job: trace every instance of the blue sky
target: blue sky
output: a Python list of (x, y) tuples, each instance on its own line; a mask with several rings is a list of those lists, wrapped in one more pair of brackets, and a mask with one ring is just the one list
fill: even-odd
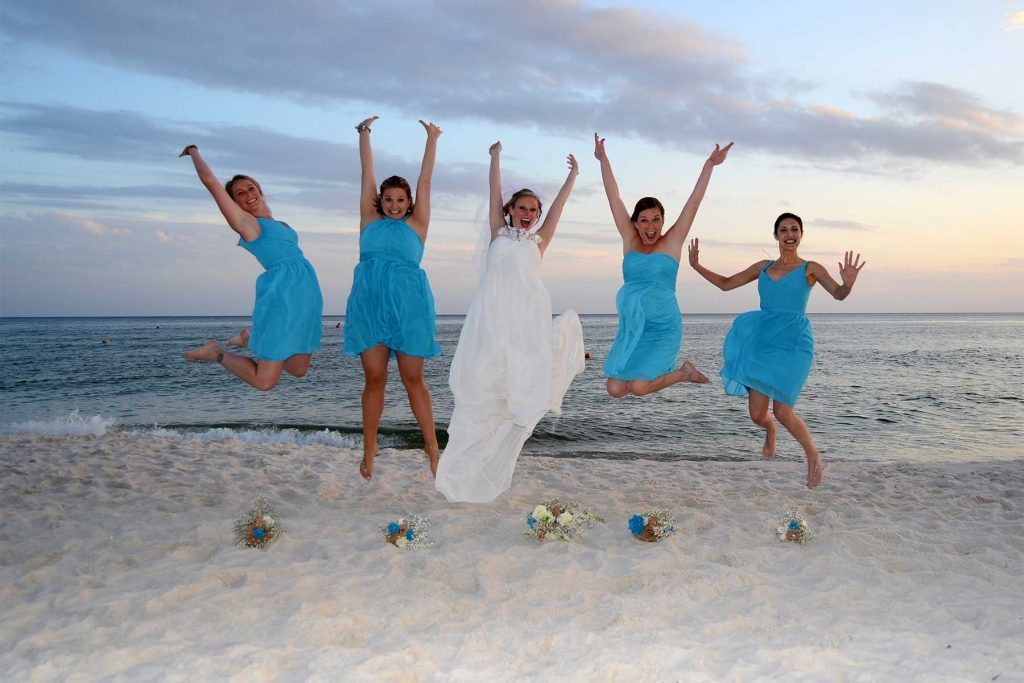
[[(474, 254), (486, 196), (487, 146), (502, 139), (505, 187), (531, 186), (549, 199), (562, 181), (566, 153), (579, 157), (582, 171), (543, 269), (557, 309), (613, 313), (622, 255), (592, 155), (592, 133), (602, 132), (627, 205), (646, 194), (660, 197), (674, 218), (714, 142), (737, 142), (728, 162), (717, 170), (692, 232), (702, 240), (702, 258), (712, 269), (731, 273), (776, 252), (770, 226), (780, 211), (796, 211), (806, 220), (802, 255), (834, 267), (846, 249), (860, 251), (869, 262), (851, 298), (839, 305), (820, 291), (811, 298), (811, 311), (1022, 311), (1024, 263), (1024, 91), (1018, 71), (1024, 62), (1024, 2), (783, 3), (545, 2), (494, 3), (459, 0), (395, 6), (281, 2), (71, 3), (4, 0), (0, 13), (0, 315), (186, 315), (248, 314), (259, 266), (235, 242), (188, 163), (175, 155), (185, 144), (196, 143), (222, 179), (240, 171), (259, 177), (275, 215), (296, 227), (324, 288), (326, 313), (342, 314), (358, 252), (358, 162), (353, 124), (372, 113), (382, 116), (373, 133), (379, 175), (416, 176), (424, 138), (419, 117), (442, 125), (425, 266), (441, 313), (464, 313), (475, 281)], [(757, 306), (754, 287), (721, 294), (683, 264), (678, 289), (683, 312), (739, 312)]]

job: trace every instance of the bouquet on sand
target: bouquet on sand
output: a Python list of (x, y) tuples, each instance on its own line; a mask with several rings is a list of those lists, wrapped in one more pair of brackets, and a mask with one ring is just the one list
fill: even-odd
[(580, 509), (578, 504), (575, 500), (563, 505), (556, 498), (544, 503), (537, 505), (527, 517), (528, 530), (524, 532), (525, 536), (543, 540), (553, 538), (567, 542), (580, 539), (584, 529), (604, 520), (587, 509)]

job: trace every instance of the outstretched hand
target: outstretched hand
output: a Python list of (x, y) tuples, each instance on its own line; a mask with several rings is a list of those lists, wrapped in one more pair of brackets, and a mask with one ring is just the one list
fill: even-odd
[(720, 148), (717, 143), (715, 149), (711, 154), (708, 159), (713, 165), (719, 165), (725, 161), (730, 150), (734, 143), (730, 141), (724, 148)]
[(600, 138), (596, 131), (594, 135), (595, 146), (594, 157), (600, 161), (606, 160), (605, 143), (605, 138)]
[(491, 156), (498, 154), (503, 150), (502, 145), (500, 141), (497, 141), (490, 146), (488, 151)]
[(567, 157), (567, 163), (569, 167), (571, 175), (578, 175), (579, 171), (578, 163), (574, 155), (570, 153)]
[(844, 262), (839, 263), (841, 281), (848, 287), (852, 287), (858, 276), (861, 269), (867, 262), (860, 262), (860, 253), (857, 254), (855, 259), (852, 251), (845, 252)]
[(190, 156), (193, 149), (198, 151), (198, 146), (194, 144), (190, 144), (185, 147), (179, 155), (179, 157)]
[(432, 122), (426, 122), (423, 120), (419, 120), (419, 123), (423, 126), (427, 133), (428, 139), (437, 139), (441, 135), (443, 131), (437, 125)]
[(696, 269), (699, 264), (699, 238), (692, 238), (688, 247), (688, 258), (690, 266)]
[(362, 131), (363, 129), (370, 130), (373, 122), (380, 118), (379, 116), (375, 115), (365, 119), (355, 126), (357, 131)]

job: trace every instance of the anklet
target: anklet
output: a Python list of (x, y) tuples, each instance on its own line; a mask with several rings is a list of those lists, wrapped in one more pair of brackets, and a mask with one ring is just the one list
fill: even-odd
[(217, 355), (216, 360), (217, 363), (221, 363), (223, 359), (224, 355), (223, 351)]

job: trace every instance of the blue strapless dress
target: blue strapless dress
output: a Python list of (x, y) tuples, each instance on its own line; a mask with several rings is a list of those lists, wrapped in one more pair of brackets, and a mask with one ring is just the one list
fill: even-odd
[(248, 346), (259, 359), (283, 361), (294, 355), (311, 353), (321, 347), (323, 299), (315, 270), (299, 248), (297, 232), (285, 223), (268, 218), (257, 218), (262, 232), (259, 237), (251, 242), (239, 241), (239, 245), (254, 255), (266, 271), (256, 280), (256, 294)]
[(720, 372), (726, 394), (746, 397), (749, 389), (753, 389), (777, 401), (790, 405), (795, 405), (809, 373), (814, 357), (814, 343), (809, 321), (805, 314), (806, 306), (812, 286), (807, 283), (806, 262), (777, 281), (771, 279), (765, 271), (771, 266), (771, 262), (760, 271), (758, 282), (761, 310), (744, 313), (737, 317), (725, 339), (723, 348), (724, 366)]
[(652, 380), (674, 369), (682, 340), (682, 319), (675, 292), (679, 262), (663, 253), (645, 254), (634, 251), (625, 255), (622, 266), (624, 283), (617, 294), (616, 301), (619, 322), (616, 337), (609, 351), (604, 370), (606, 377), (622, 380)]
[(434, 300), (426, 274), (419, 266), (424, 250), (423, 243), (417, 234), (402, 220), (383, 218), (366, 225), (360, 236), (360, 262), (355, 268), (353, 285), (348, 298), (343, 332), (344, 336), (343, 354), (355, 355), (381, 344), (389, 348), (393, 358), (396, 351), (410, 356), (435, 357), (440, 355), (441, 349), (435, 338), (436, 320)]

